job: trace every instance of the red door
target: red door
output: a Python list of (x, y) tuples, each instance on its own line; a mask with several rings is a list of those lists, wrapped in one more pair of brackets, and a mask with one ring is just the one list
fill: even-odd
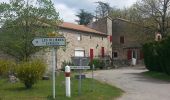
[(104, 57), (105, 53), (104, 55), (105, 50), (104, 52), (104, 47), (102, 47), (101, 50), (101, 56)]
[(132, 50), (128, 50), (127, 53), (127, 59), (130, 60), (132, 59)]
[(142, 60), (144, 56), (143, 57), (143, 53), (141, 49), (140, 52), (140, 60)]
[(90, 61), (94, 60), (93, 59), (93, 49), (90, 49)]

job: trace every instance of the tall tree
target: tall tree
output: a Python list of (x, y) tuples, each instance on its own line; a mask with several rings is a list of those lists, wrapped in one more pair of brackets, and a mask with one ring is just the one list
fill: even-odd
[(16, 58), (18, 61), (24, 60), (28, 61), (32, 54), (33, 54), (40, 50), (41, 48), (34, 47), (31, 42), (35, 36), (46, 36), (46, 34), (52, 32), (56, 31), (56, 27), (59, 22), (60, 22), (59, 18), (59, 14), (57, 13), (51, 0), (10, 0), (10, 3), (1, 3), (0, 6), (0, 17), (1, 15), (0, 22), (1, 26), (2, 24), (0, 35), (0, 50)]
[(111, 8), (109, 4), (104, 2), (99, 1), (95, 3), (97, 3), (96, 12), (95, 10), (96, 14), (96, 18), (102, 18), (108, 16), (110, 13), (112, 8)]
[(83, 9), (80, 9), (80, 11), (76, 16), (80, 19), (75, 21), (79, 22), (77, 23), (81, 25), (86, 25), (90, 23), (93, 19), (93, 15), (92, 14), (88, 12)]
[(153, 26), (158, 30), (160, 31), (163, 36), (166, 36), (167, 35), (167, 31), (169, 26), (167, 25), (169, 24), (168, 20), (170, 16), (169, 17), (170, 9), (169, 11), (170, 5), (170, 0), (141, 0), (137, 2), (136, 7), (143, 15), (142, 15), (145, 19), (152, 20), (153, 23), (155, 23), (151, 26)]

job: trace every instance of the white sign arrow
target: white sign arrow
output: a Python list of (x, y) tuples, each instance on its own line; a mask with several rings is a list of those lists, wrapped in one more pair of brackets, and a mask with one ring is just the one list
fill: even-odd
[(64, 46), (65, 44), (65, 38), (63, 37), (57, 37), (55, 38), (35, 38), (32, 42), (33, 45), (36, 46)]

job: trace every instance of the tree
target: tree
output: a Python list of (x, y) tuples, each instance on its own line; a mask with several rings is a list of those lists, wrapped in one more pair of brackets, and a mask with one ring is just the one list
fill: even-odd
[(88, 12), (83, 9), (80, 9), (80, 11), (76, 16), (80, 19), (76, 21), (79, 23), (78, 24), (82, 25), (86, 25), (90, 23), (93, 19), (93, 15), (92, 14)]
[(160, 31), (163, 36), (166, 36), (168, 32), (167, 32), (169, 25), (168, 27), (169, 22), (168, 22), (170, 10), (169, 11), (170, 4), (170, 0), (141, 0), (137, 2), (136, 7), (138, 10), (139, 11), (142, 13), (143, 18), (145, 18), (147, 20), (151, 20), (152, 23), (154, 23), (150, 26), (153, 27), (158, 31)]
[(109, 15), (112, 9), (108, 3), (103, 3), (105, 2), (97, 1), (99, 2), (95, 2), (98, 4), (96, 8), (96, 12), (95, 10), (96, 14), (96, 18), (101, 18), (105, 17)]
[(0, 6), (0, 16), (1, 16), (0, 20), (0, 24), (2, 25), (0, 33), (0, 48), (3, 52), (8, 54), (20, 61), (24, 61), (22, 60), (28, 61), (31, 56), (32, 55), (37, 52), (43, 48), (35, 47), (32, 44), (32, 40), (37, 36), (46, 36), (47, 34), (48, 33), (56, 31), (57, 23), (58, 25), (60, 21), (59, 18), (59, 14), (57, 13), (51, 0), (10, 0), (10, 3), (1, 3)]

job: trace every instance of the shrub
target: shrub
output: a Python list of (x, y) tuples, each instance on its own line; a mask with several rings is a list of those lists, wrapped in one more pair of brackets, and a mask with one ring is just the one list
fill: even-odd
[(94, 63), (95, 68), (104, 69), (102, 68), (106, 65), (105, 64), (102, 60), (98, 59), (93, 59), (92, 62), (89, 63), (89, 66), (91, 66), (91, 69)]
[(23, 62), (19, 64), (18, 65), (16, 72), (17, 70), (17, 77), (21, 80), (19, 81), (23, 82), (26, 88), (31, 88), (40, 78), (41, 80), (41, 78), (45, 72), (46, 68), (45, 62), (44, 64), (43, 62), (39, 60), (36, 60), (28, 62)]
[(9, 73), (10, 74), (13, 73), (15, 68), (15, 63), (13, 61), (5, 60), (0, 60), (0, 76), (7, 77)]
[(156, 42), (148, 43), (143, 46), (144, 57), (144, 61), (147, 69), (149, 69), (151, 71), (163, 72), (170, 75), (170, 60), (169, 62), (170, 56), (170, 37), (169, 37), (165, 39), (160, 42)]

